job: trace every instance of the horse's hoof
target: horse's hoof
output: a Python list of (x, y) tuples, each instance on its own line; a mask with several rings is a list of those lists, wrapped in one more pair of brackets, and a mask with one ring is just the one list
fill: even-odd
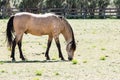
[(65, 60), (62, 56), (61, 60), (65, 61)]
[(47, 56), (46, 60), (50, 60), (49, 56), (48, 58)]
[(68, 60), (71, 61), (74, 59), (69, 57), (68, 56)]
[(13, 59), (12, 58), (12, 62), (15, 62), (17, 60)]
[(26, 61), (26, 59), (24, 58), (22, 58), (22, 61)]
[(60, 59), (63, 61), (65, 61), (65, 59)]

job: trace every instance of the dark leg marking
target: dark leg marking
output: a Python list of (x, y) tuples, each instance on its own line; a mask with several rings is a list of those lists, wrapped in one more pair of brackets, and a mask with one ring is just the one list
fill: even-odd
[(49, 37), (47, 45), (46, 53), (45, 54), (46, 60), (50, 60), (49, 54), (49, 50), (51, 46), (52, 40), (53, 39)]
[(12, 49), (11, 54), (12, 61), (15, 61), (15, 56), (14, 58), (15, 54), (15, 49), (16, 45), (16, 41), (15, 38), (12, 45)]
[(18, 43), (18, 46), (20, 54), (20, 58), (23, 60), (25, 60), (24, 55), (23, 57), (22, 48), (21, 50), (22, 44), (20, 40)]
[(59, 54), (59, 58), (61, 58), (61, 60), (65, 60), (62, 54), (61, 49), (61, 44), (60, 46), (59, 38), (55, 39), (55, 40), (58, 50)]

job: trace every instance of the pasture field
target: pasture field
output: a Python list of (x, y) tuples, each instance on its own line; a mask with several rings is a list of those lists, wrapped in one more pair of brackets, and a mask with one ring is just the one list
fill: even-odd
[[(62, 61), (58, 58), (58, 52), (54, 40), (50, 49), (50, 56), (51, 60), (50, 61), (46, 61), (43, 53), (45, 52), (47, 43), (47, 36), (41, 36), (41, 37), (28, 34), (27, 35), (25, 34), (23, 38), (23, 45), (22, 47), (24, 55), (27, 60), (24, 62), (19, 58), (19, 54), (17, 46), (16, 49), (16, 55), (15, 53), (16, 58), (16, 62), (11, 62), (10, 54), (10, 50), (5, 42), (6, 38), (5, 34), (6, 26), (8, 19), (4, 20), (0, 20), (0, 80), (120, 80), (120, 20), (116, 19), (106, 19), (102, 20), (98, 19), (99, 20), (93, 19), (86, 19), (88, 20), (80, 19), (72, 19), (68, 20), (72, 27), (74, 31), (77, 47), (74, 58), (76, 60), (72, 61)], [(67, 60), (66, 45), (65, 41), (62, 35), (60, 35), (60, 40), (63, 54), (66, 60)]]

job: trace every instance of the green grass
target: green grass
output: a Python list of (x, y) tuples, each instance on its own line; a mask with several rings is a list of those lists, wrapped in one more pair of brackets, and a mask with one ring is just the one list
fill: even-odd
[(55, 73), (56, 76), (60, 75), (60, 73), (56, 72)]
[(6, 73), (8, 72), (4, 70), (0, 70), (1, 73)]
[(2, 61), (0, 61), (0, 65), (3, 65), (5, 63)]
[(102, 61), (106, 60), (106, 57), (105, 56), (101, 56), (100, 59), (100, 60), (104, 60)]
[(37, 76), (42, 76), (42, 71), (38, 70), (35, 72), (36, 77)]
[(52, 59), (53, 60), (57, 60), (58, 59), (57, 56), (53, 56)]
[(6, 48), (9, 50), (7, 51), (11, 51), (11, 48), (10, 47)]
[(72, 64), (78, 64), (78, 60), (77, 59), (73, 59), (72, 62)]
[(46, 49), (48, 47), (45, 45), (41, 46)]
[(101, 48), (102, 51), (105, 51), (107, 49), (105, 48)]
[(96, 48), (96, 46), (94, 45), (91, 47)]
[(84, 59), (83, 63), (87, 63), (89, 61), (85, 60)]
[(36, 77), (31, 80), (41, 80), (37, 77)]
[(15, 72), (14, 70), (13, 74), (17, 74), (16, 70)]

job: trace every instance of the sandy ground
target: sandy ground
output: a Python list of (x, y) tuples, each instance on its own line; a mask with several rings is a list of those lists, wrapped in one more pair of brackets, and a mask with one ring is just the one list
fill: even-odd
[[(30, 35), (24, 35), (23, 40), (23, 45), (22, 50), (23, 48), (24, 55), (27, 60), (26, 62), (22, 62), (19, 57), (19, 54), (17, 46), (16, 49), (16, 54), (15, 56), (17, 61), (13, 63), (14, 62), (11, 62), (10, 54), (10, 50), (6, 47), (5, 38), (5, 32), (7, 21), (8, 20), (0, 20), (0, 80), (120, 80), (120, 20), (116, 20), (112, 19), (113, 20), (108, 19), (102, 20), (77, 20), (73, 19), (75, 20), (68, 20), (72, 27), (74, 31), (77, 45), (77, 49), (75, 53), (75, 57), (73, 58), (77, 59), (78, 63), (76, 64), (71, 64), (73, 63), (69, 61), (61, 61), (58, 57), (58, 52), (54, 40), (50, 50), (50, 55), (51, 61), (45, 61), (44, 53), (46, 49), (47, 40), (47, 36), (41, 36), (41, 37)], [(67, 60), (67, 54), (65, 50), (66, 44), (64, 39), (62, 35), (60, 35), (60, 40), (62, 48), (62, 51), (65, 58)]]

